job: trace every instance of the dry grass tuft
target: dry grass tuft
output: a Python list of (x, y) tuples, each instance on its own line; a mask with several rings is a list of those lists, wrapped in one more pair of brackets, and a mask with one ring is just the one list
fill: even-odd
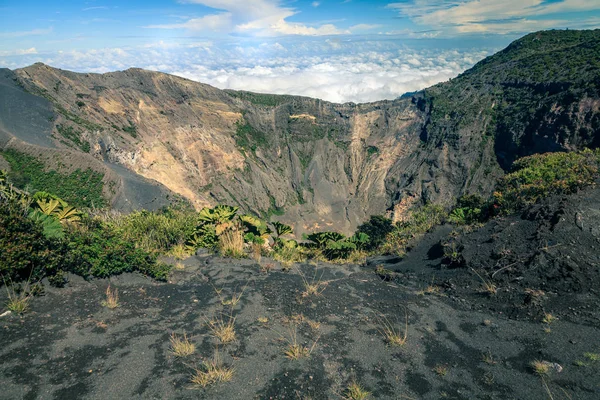
[(448, 374), (449, 369), (447, 365), (437, 365), (431, 370), (434, 372), (438, 375), (440, 376), (444, 376)]
[(493, 356), (489, 350), (488, 352), (483, 354), (482, 357), (483, 362), (487, 363), (485, 364), (493, 365), (497, 363), (494, 359)]
[(297, 329), (297, 325), (293, 323), (293, 325), (289, 330), (287, 337), (282, 335), (281, 339), (288, 343), (284, 350), (284, 354), (288, 359), (295, 360), (308, 357), (311, 355), (317, 344), (319, 340), (320, 335), (316, 338), (311, 347), (307, 347), (302, 344), (298, 342)]
[(180, 271), (184, 270), (185, 269), (185, 265), (183, 263), (179, 262), (178, 262), (174, 265), (174, 269)]
[(191, 383), (204, 388), (213, 384), (232, 381), (234, 370), (232, 367), (225, 367), (221, 362), (218, 351), (217, 351), (213, 359), (209, 361), (203, 362), (202, 368), (195, 368), (194, 373), (191, 379)]
[(306, 318), (306, 322), (311, 329), (315, 331), (317, 331), (320, 329), (321, 325), (321, 323), (313, 320), (307, 319)]
[(112, 309), (116, 308), (120, 306), (119, 301), (118, 290), (116, 289), (112, 289), (110, 285), (111, 284), (109, 284), (106, 290), (106, 300), (102, 301), (102, 305), (108, 308)]
[(272, 270), (274, 269), (274, 264), (272, 263), (266, 263), (264, 264), (260, 264), (260, 268), (259, 269), (261, 273), (263, 273), (267, 274)]
[(355, 381), (352, 381), (346, 390), (344, 398), (348, 400), (365, 400), (369, 398), (370, 392), (366, 391), (362, 386)]
[(22, 314), (26, 312), (29, 308), (29, 303), (32, 297), (32, 295), (29, 290), (29, 283), (25, 284), (25, 288), (14, 289), (14, 285), (11, 284), (9, 290), (9, 286), (4, 281), (6, 289), (8, 299), (6, 305), (7, 309), (15, 313)]
[(543, 316), (542, 322), (549, 325), (550, 324), (557, 320), (557, 317), (556, 317), (549, 313), (544, 313), (544, 318)]
[(384, 337), (385, 341), (392, 346), (403, 346), (406, 344), (408, 337), (408, 315), (405, 309), (405, 323), (404, 330), (396, 329), (393, 323), (391, 323), (384, 315), (380, 320), (380, 326), (378, 330)]
[(207, 322), (213, 336), (217, 338), (222, 344), (226, 344), (235, 341), (236, 337), (235, 324), (235, 318), (231, 316), (227, 316), (227, 322), (222, 316)]
[(189, 257), (194, 253), (188, 249), (185, 245), (181, 244), (177, 244), (172, 247), (167, 254), (168, 255), (173, 257), (177, 260), (183, 260)]
[(490, 296), (496, 295), (498, 287), (490, 280), (487, 280), (482, 277), (475, 269), (471, 268), (471, 269), (479, 278), (482, 282), (483, 286), (481, 291), (486, 294)]
[(245, 258), (243, 233), (239, 230), (235, 229), (229, 229), (219, 236), (219, 247), (221, 255), (225, 257), (240, 258)]
[(316, 296), (320, 296), (327, 287), (328, 283), (321, 280), (323, 273), (317, 280), (317, 271), (315, 268), (315, 273), (313, 277), (309, 280), (298, 268), (297, 270), (302, 279), (305, 290), (302, 293), (302, 297)]
[(175, 356), (180, 357), (185, 357), (190, 355), (195, 352), (195, 345), (189, 341), (187, 337), (185, 331), (182, 336), (178, 336), (174, 333), (172, 333), (170, 339), (171, 347), (171, 351)]
[(536, 374), (540, 376), (545, 376), (549, 374), (551, 364), (547, 361), (535, 360), (530, 363), (531, 370)]
[(252, 258), (258, 262), (259, 263), (260, 263), (262, 255), (262, 250), (263, 246), (261, 244), (257, 243), (253, 243), (252, 246)]

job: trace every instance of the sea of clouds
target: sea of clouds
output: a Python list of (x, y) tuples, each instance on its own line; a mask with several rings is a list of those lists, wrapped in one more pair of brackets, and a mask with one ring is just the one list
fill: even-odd
[(267, 93), (300, 95), (314, 97), (334, 102), (366, 102), (396, 98), (404, 93), (419, 90), (456, 76), (497, 49), (474, 47), (451, 47), (433, 42), (405, 42), (391, 39), (387, 40), (320, 38), (311, 41), (299, 40), (248, 42), (231, 40), (226, 42), (196, 41), (163, 41), (146, 43), (135, 47), (112, 48), (47, 52), (39, 52), (34, 49), (8, 54), (0, 54), (0, 66), (16, 68), (40, 61), (52, 66), (75, 71), (100, 73), (136, 67), (169, 73), (225, 89), (246, 90)]

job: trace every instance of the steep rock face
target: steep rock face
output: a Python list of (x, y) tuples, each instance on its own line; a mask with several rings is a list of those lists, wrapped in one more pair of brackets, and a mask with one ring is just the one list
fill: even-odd
[(58, 117), (53, 121), (52, 146), (89, 153), (98, 160), (114, 163), (161, 184), (190, 201), (197, 208), (214, 203), (230, 203), (264, 216), (286, 214), (278, 218), (295, 225), (298, 231), (333, 229), (348, 231), (371, 215), (393, 211), (396, 219), (413, 203), (429, 201), (450, 205), (461, 193), (489, 194), (496, 181), (517, 157), (535, 152), (565, 150), (598, 145), (600, 126), (600, 31), (552, 31), (528, 35), (454, 79), (407, 97), (367, 104), (336, 104), (309, 98), (225, 91), (174, 76), (137, 69), (104, 74), (79, 74), (38, 64), (15, 71), (20, 85), (31, 93), (47, 98), (53, 105)]
[(363, 105), (338, 105), (314, 99), (288, 96), (255, 95), (250, 93), (221, 91), (212, 87), (169, 75), (136, 69), (106, 74), (78, 74), (37, 64), (16, 72), (27, 91), (46, 97), (53, 103), (57, 111), (53, 135), (57, 146), (87, 149), (79, 143), (89, 143), (89, 152), (98, 159), (117, 163), (147, 178), (155, 180), (189, 200), (197, 207), (222, 202), (238, 204), (247, 210), (263, 215), (286, 213), (284, 220), (297, 223), (298, 230), (326, 229), (335, 224), (336, 229), (351, 229), (372, 214), (385, 212), (392, 204), (389, 182), (391, 169), (405, 168), (401, 162), (421, 146), (418, 133), (422, 124), (422, 114), (409, 99)]

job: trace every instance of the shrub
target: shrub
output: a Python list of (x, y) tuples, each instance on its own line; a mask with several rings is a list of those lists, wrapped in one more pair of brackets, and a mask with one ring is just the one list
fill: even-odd
[(197, 224), (197, 218), (194, 214), (189, 212), (171, 209), (166, 209), (156, 212), (150, 212), (145, 210), (136, 212), (115, 218), (110, 221), (110, 225), (125, 239), (136, 243), (138, 247), (150, 252), (154, 252), (163, 254), (171, 250), (174, 246), (184, 244), (192, 235)]
[(369, 221), (359, 226), (356, 232), (368, 234), (370, 241), (365, 250), (371, 251), (376, 249), (383, 245), (388, 234), (393, 231), (394, 227), (392, 223), (392, 220), (383, 216), (376, 215), (370, 217)]
[(82, 228), (72, 228), (67, 234), (65, 248), (65, 264), (72, 272), (85, 277), (92, 276), (101, 278), (126, 272), (139, 271), (156, 279), (166, 279), (170, 267), (156, 262), (156, 257), (145, 250), (135, 246), (133, 241), (122, 236), (116, 231), (107, 226), (100, 219), (86, 219)]
[(2, 156), (11, 164), (11, 171), (9, 175), (16, 187), (23, 189), (27, 187), (35, 191), (46, 191), (54, 194), (77, 207), (96, 207), (101, 208), (107, 205), (102, 195), (104, 174), (88, 169), (84, 171), (78, 169), (68, 174), (53, 170), (46, 171), (45, 165), (32, 156), (10, 149), (2, 152)]
[(442, 206), (431, 204), (426, 205), (409, 212), (407, 217), (404, 221), (396, 223), (393, 230), (386, 236), (386, 240), (384, 244), (381, 248), (383, 252), (390, 254), (404, 255), (410, 242), (424, 234), (435, 226), (440, 224), (444, 221), (446, 214)]
[(244, 239), (242, 235), (242, 232), (237, 229), (233, 228), (225, 231), (219, 237), (219, 249), (222, 256), (236, 258), (243, 258), (246, 256), (244, 252)]
[(491, 215), (490, 208), (490, 204), (480, 196), (476, 195), (466, 195), (459, 198), (457, 202), (457, 207), (449, 214), (448, 219), (451, 222), (460, 225), (468, 225), (484, 221)]
[(44, 232), (42, 224), (27, 217), (28, 208), (24, 207), (16, 198), (9, 200), (0, 200), (0, 274), (11, 279), (22, 280), (30, 277), (34, 280), (41, 279), (48, 270), (54, 270), (60, 263), (62, 255), (51, 250), (59, 246), (57, 241), (47, 238)]
[(555, 194), (566, 194), (573, 193), (582, 188), (592, 185), (599, 176), (600, 150), (594, 151), (588, 149), (578, 152), (537, 154), (519, 159), (514, 163), (512, 172), (504, 176), (500, 181), (494, 196), (495, 205), (504, 213), (513, 212), (527, 205), (535, 203), (540, 199)]

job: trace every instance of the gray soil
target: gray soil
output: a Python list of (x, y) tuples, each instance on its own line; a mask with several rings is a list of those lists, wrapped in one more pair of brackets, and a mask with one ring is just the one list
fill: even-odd
[(56, 147), (50, 138), (53, 127), (53, 121), (55, 116), (52, 105), (46, 99), (25, 92), (17, 83), (17, 78), (15, 73), (8, 69), (0, 68), (0, 146), (4, 146), (12, 136), (14, 132), (18, 132), (21, 139), (28, 143), (43, 147), (48, 147), (52, 148)]
[[(31, 311), (21, 316), (13, 314), (0, 318), (0, 367), (1, 399), (309, 399), (342, 398), (349, 383), (356, 380), (377, 399), (541, 399), (554, 398), (597, 399), (600, 395), (600, 362), (584, 358), (584, 352), (600, 353), (598, 326), (559, 319), (548, 326), (537, 320), (513, 320), (501, 312), (476, 311), (469, 307), (470, 299), (453, 299), (443, 293), (423, 294), (424, 284), (409, 273), (403, 280), (387, 281), (367, 267), (305, 264), (286, 272), (275, 262), (264, 258), (260, 264), (273, 269), (263, 273), (254, 261), (225, 259), (213, 256), (195, 256), (184, 261), (184, 269), (176, 271), (168, 283), (158, 283), (134, 274), (87, 282), (73, 276), (65, 288), (55, 289), (48, 286), (45, 295), (33, 298)], [(214, 356), (217, 350), (223, 363), (234, 368), (233, 380), (203, 389), (189, 383), (193, 369)], [(236, 342), (219, 346), (206, 322), (222, 315), (235, 317)], [(171, 333), (186, 333), (196, 347), (194, 355), (178, 359), (171, 353), (169, 339)], [(405, 346), (388, 345), (380, 331), (385, 320), (393, 324), (396, 330), (404, 332), (406, 314), (409, 321)], [(295, 330), (299, 343), (313, 350), (309, 357), (290, 361), (283, 353)], [(416, 249), (411, 259), (430, 277), (441, 262)], [(108, 284), (119, 290), (120, 307), (112, 310), (102, 306)], [(534, 359), (553, 363), (548, 375), (542, 378), (533, 373), (529, 365)], [(304, 280), (322, 282), (322, 294), (303, 296)], [(233, 295), (242, 294), (236, 306), (224, 305)], [(437, 238), (438, 233), (423, 242), (424, 249)], [(299, 315), (305, 316), (303, 321), (289, 322)], [(318, 328), (310, 327), (308, 320), (320, 323)]]

